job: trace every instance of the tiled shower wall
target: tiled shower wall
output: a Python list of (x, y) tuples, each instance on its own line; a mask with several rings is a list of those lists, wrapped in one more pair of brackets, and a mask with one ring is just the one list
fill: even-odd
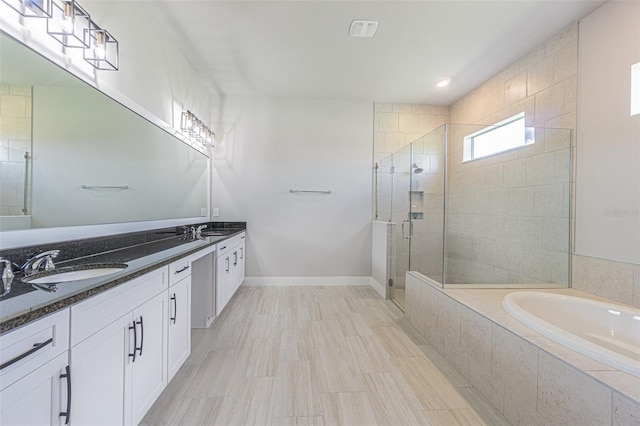
[[(577, 23), (572, 25), (497, 75), (451, 106), (451, 122), (456, 123), (473, 123), (488, 124), (497, 122), (523, 110), (529, 118), (528, 124), (538, 127), (572, 129), (572, 158), (574, 162), (574, 173), (579, 164), (575, 164), (575, 146), (579, 146), (580, 135), (575, 134), (577, 115), (577, 82), (578, 64), (577, 49), (579, 28)], [(571, 259), (571, 287), (624, 303), (640, 307), (640, 265), (572, 254)], [(548, 155), (541, 151), (538, 158), (528, 157), (524, 173), (537, 173), (543, 169), (533, 170), (534, 161), (550, 170), (555, 170), (555, 159), (553, 169)], [(555, 220), (543, 222), (542, 227), (543, 246), (545, 242), (545, 228), (561, 224), (564, 216)], [(563, 145), (551, 149), (556, 159), (564, 162), (567, 154), (560, 153), (567, 148)], [(539, 225), (532, 227), (522, 222), (520, 234), (532, 236), (528, 231), (537, 228), (536, 235), (540, 235)], [(503, 172), (505, 185), (509, 180), (509, 164), (505, 162)], [(575, 193), (575, 176), (573, 176), (572, 197)], [(544, 151), (549, 151), (549, 143), (546, 139)], [(571, 210), (570, 217), (574, 219), (576, 212)], [(556, 241), (560, 243), (565, 235), (561, 235)], [(573, 253), (573, 240), (569, 245)], [(450, 164), (451, 169), (456, 165)]]
[(31, 86), (0, 85), (0, 216), (13, 215), (23, 215), (24, 199), (25, 165), (25, 152), (31, 152)]
[(514, 151), (463, 164), (463, 137), (480, 128), (453, 124), (449, 142), (449, 191), (447, 235), (447, 283), (568, 283), (570, 167), (571, 153), (570, 132), (550, 129), (554, 128), (575, 129), (576, 117), (577, 56), (578, 27), (576, 23), (483, 84), (451, 106), (451, 123), (493, 124), (524, 111), (526, 126), (536, 126), (535, 144)]
[[(441, 106), (405, 104), (375, 103), (374, 162), (378, 163), (378, 187), (377, 196), (379, 214), (376, 219), (385, 221), (392, 220), (398, 224), (395, 228), (396, 244), (396, 272), (394, 280), (395, 284), (398, 288), (403, 288), (405, 276), (409, 262), (409, 246), (406, 240), (402, 238), (401, 225), (402, 220), (407, 219), (408, 209), (410, 198), (410, 150), (401, 148), (442, 126), (449, 121), (449, 108)], [(431, 166), (426, 166), (428, 158), (416, 157), (417, 162), (421, 161), (426, 173), (421, 179), (425, 179), (427, 174), (431, 174)], [(391, 176), (388, 172), (391, 162), (387, 159), (392, 153), (403, 150), (394, 156), (395, 173)], [(431, 252), (441, 252), (441, 247), (433, 246)], [(421, 243), (421, 249), (428, 250), (426, 241)], [(441, 166), (434, 159), (433, 166), (434, 170)], [(427, 183), (417, 180), (418, 185), (423, 186)], [(423, 221), (416, 226), (428, 226)], [(393, 195), (394, 183), (397, 190)], [(390, 216), (392, 206), (394, 217)], [(421, 256), (416, 256), (417, 261)]]

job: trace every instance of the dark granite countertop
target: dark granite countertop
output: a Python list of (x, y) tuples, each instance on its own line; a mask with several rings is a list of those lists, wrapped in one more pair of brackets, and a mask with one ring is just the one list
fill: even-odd
[[(169, 264), (176, 260), (197, 252), (246, 231), (245, 223), (237, 223), (229, 224), (215, 223), (208, 228), (211, 235), (195, 240), (170, 228), (151, 232), (126, 234), (120, 236), (104, 237), (73, 242), (61, 243), (53, 246), (67, 248), (66, 253), (73, 252), (73, 258), (63, 258), (55, 263), (57, 267), (94, 264), (122, 263), (127, 264), (127, 268), (115, 273), (99, 277), (61, 283), (57, 285), (58, 290), (53, 293), (41, 290), (34, 290), (31, 285), (23, 282), (17, 276), (12, 285), (12, 298), (4, 297), (0, 299), (0, 334), (4, 333), (41, 317), (72, 305), (85, 299)], [(34, 248), (24, 248), (24, 253), (33, 253)], [(20, 250), (13, 250), (14, 257), (20, 254)], [(41, 247), (38, 253), (52, 248)], [(138, 234), (149, 234), (144, 237)]]

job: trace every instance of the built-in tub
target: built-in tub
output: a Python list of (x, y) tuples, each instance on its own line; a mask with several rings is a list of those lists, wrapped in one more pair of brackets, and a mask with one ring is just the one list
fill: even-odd
[(503, 305), (507, 312), (526, 325), (545, 336), (576, 351), (630, 374), (640, 377), (640, 310), (626, 306), (566, 295), (541, 292), (514, 292), (504, 296)]

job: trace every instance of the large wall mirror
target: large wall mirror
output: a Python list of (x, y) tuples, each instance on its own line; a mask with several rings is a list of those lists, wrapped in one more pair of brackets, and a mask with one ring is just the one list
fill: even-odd
[(4, 232), (23, 229), (48, 228), (201, 217), (208, 213), (208, 158), (180, 140), (6, 35), (0, 33), (0, 230)]

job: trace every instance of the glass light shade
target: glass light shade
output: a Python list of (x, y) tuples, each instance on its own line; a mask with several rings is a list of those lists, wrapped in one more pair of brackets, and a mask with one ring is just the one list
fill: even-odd
[(52, 0), (2, 0), (2, 2), (6, 4), (11, 8), (24, 17), (34, 17), (47, 18), (51, 17), (51, 4)]
[(102, 70), (118, 70), (119, 64), (119, 52), (118, 41), (107, 31), (98, 27), (92, 20), (88, 29), (84, 30), (89, 41), (88, 46), (83, 49), (84, 60), (91, 64), (94, 68)]
[(91, 45), (87, 31), (90, 25), (90, 17), (88, 13), (73, 0), (52, 0), (51, 16), (47, 21), (47, 32), (65, 46), (75, 48), (87, 48)]
[(188, 132), (191, 128), (193, 125), (194, 116), (193, 115), (190, 111), (183, 111), (181, 118), (181, 125), (180, 127), (182, 131)]

